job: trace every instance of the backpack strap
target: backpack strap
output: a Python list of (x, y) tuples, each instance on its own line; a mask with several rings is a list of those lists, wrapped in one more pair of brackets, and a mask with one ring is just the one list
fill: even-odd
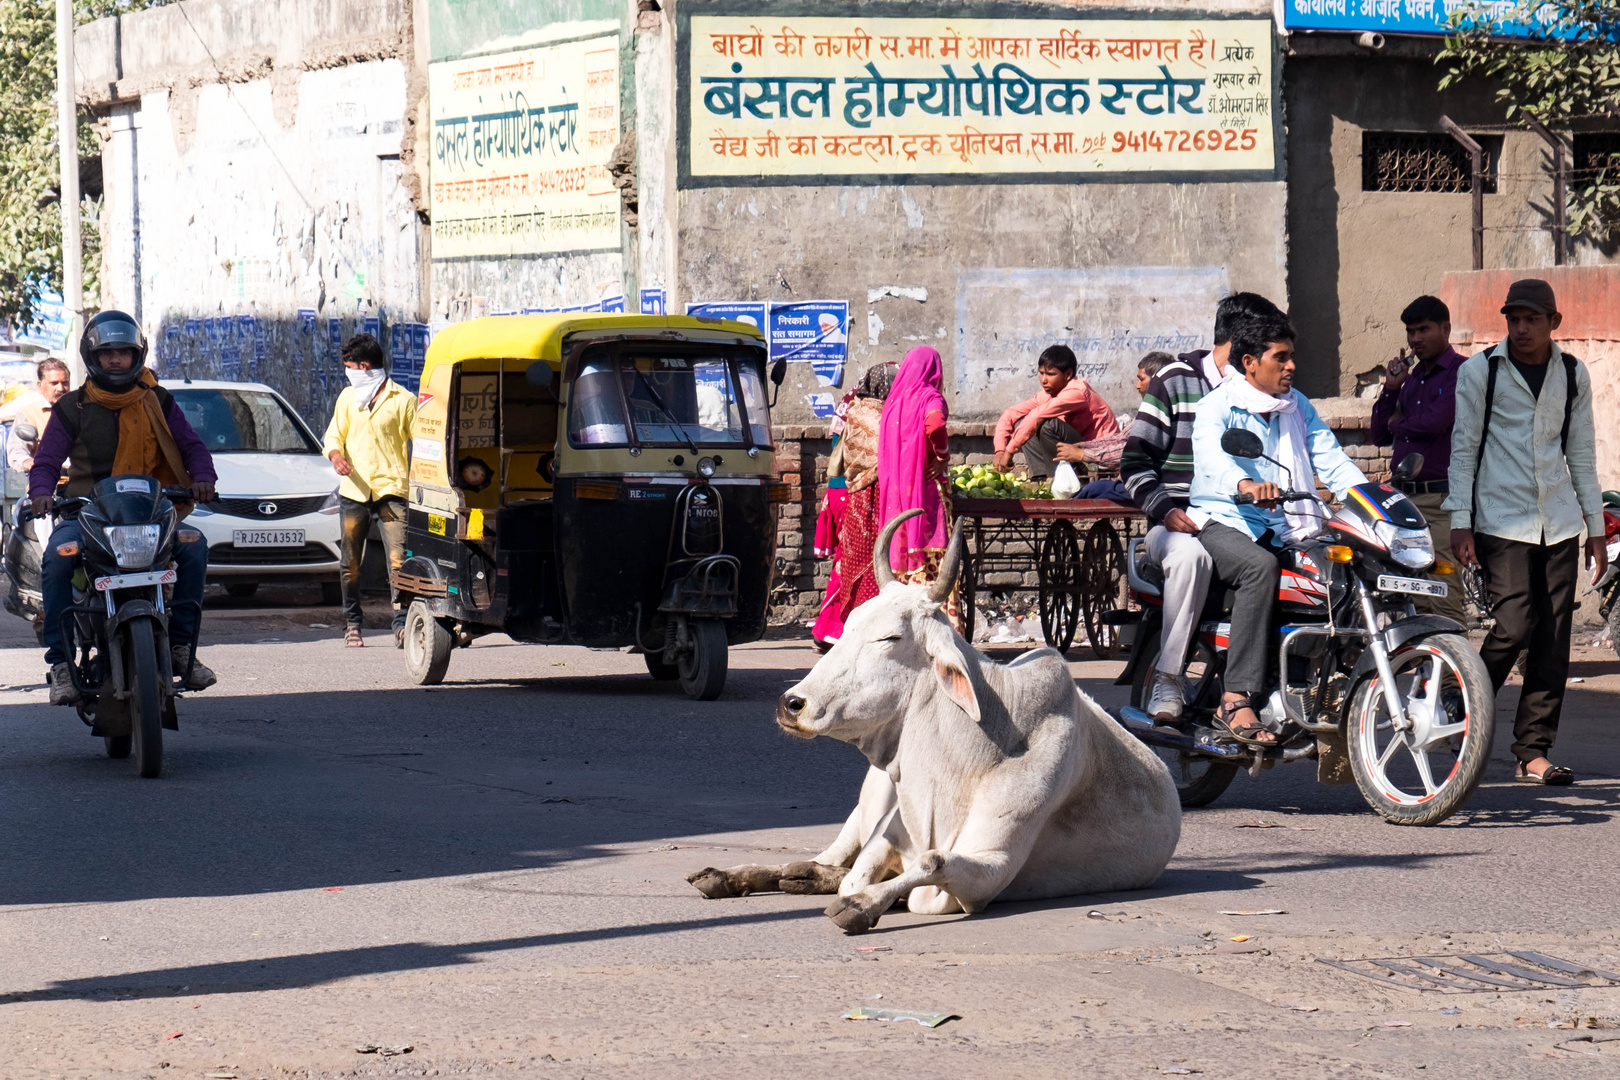
[(1564, 352), (1563, 359), (1566, 375), (1566, 396), (1561, 433), (1561, 449), (1567, 458), (1567, 447), (1572, 415), (1573, 403), (1577, 390), (1576, 367), (1576, 358)]
[(1471, 496), (1471, 524), (1477, 528), (1477, 492), (1479, 481), (1479, 474), (1485, 453), (1486, 440), (1493, 410), (1495, 389), (1500, 358), (1494, 350), (1488, 354), (1488, 371), (1481, 428), (1476, 458), (1476, 467)]

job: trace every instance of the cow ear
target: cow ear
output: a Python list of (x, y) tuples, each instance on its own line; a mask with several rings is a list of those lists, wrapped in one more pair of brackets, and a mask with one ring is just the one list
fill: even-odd
[(972, 680), (968, 672), (968, 664), (957, 644), (956, 635), (945, 626), (929, 627), (933, 632), (928, 635), (928, 651), (931, 658), (934, 673), (949, 699), (959, 707), (977, 724), (982, 720), (981, 712)]

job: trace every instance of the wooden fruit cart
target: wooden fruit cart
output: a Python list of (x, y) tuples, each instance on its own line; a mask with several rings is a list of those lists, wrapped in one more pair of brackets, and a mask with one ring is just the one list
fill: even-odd
[(1045, 642), (1061, 651), (1070, 648), (1082, 624), (1094, 652), (1102, 659), (1113, 659), (1121, 650), (1120, 628), (1104, 620), (1110, 611), (1126, 608), (1125, 539), (1145, 532), (1146, 520), (1136, 507), (1108, 500), (1037, 500), (957, 498), (951, 503), (955, 517), (966, 520), (967, 555), (961, 578), (964, 632), (972, 640), (977, 595), (984, 591), (1036, 591)]

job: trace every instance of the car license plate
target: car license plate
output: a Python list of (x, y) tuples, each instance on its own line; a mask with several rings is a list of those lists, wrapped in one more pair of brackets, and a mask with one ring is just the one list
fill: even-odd
[(305, 529), (239, 529), (233, 531), (233, 544), (237, 547), (299, 547), (305, 544)]
[(1377, 581), (1377, 588), (1381, 591), (1442, 598), (1448, 596), (1448, 587), (1444, 582), (1380, 574)]
[(177, 574), (174, 569), (101, 577), (95, 579), (94, 586), (97, 591), (109, 591), (148, 585), (171, 584), (177, 580)]

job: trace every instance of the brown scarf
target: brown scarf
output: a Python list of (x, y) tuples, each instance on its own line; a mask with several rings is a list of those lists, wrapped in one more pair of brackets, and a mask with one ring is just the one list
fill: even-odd
[(153, 388), (159, 383), (156, 376), (148, 369), (140, 374), (137, 384), (120, 394), (105, 390), (89, 379), (84, 385), (86, 394), (94, 403), (119, 413), (119, 439), (112, 470), (113, 475), (140, 475), (156, 477), (163, 486), (189, 486), (192, 482)]

